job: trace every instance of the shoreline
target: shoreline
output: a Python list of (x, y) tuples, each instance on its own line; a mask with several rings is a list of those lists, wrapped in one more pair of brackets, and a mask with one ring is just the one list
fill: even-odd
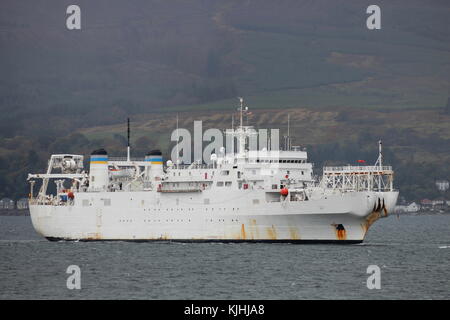
[[(30, 214), (29, 209), (0, 209), (0, 216), (30, 216)], [(428, 215), (441, 215), (450, 214), (450, 211), (447, 210), (442, 212), (432, 211), (422, 211), (410, 213), (392, 213), (388, 215), (395, 216), (393, 215), (403, 216), (407, 216)]]
[(30, 214), (29, 209), (0, 209), (0, 216), (30, 216)]

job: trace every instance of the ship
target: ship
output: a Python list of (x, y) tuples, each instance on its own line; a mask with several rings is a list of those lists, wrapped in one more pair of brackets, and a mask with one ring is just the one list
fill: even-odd
[[(115, 241), (245, 242), (331, 243), (352, 244), (363, 242), (372, 223), (393, 213), (399, 192), (393, 186), (394, 171), (391, 166), (383, 165), (382, 144), (379, 140), (379, 155), (373, 166), (364, 164), (324, 167), (320, 178), (313, 173), (313, 163), (309, 162), (306, 148), (294, 147), (289, 143), (278, 150), (266, 147), (259, 150), (248, 150), (249, 137), (256, 135), (254, 127), (243, 124), (243, 114), (248, 110), (240, 99), (240, 124), (235, 128), (227, 129), (225, 133), (238, 143), (230, 150), (221, 149), (212, 155), (209, 164), (198, 161), (183, 163), (176, 159), (164, 161), (162, 152), (156, 149), (148, 152), (144, 158), (131, 158), (129, 142), (126, 157), (110, 157), (105, 149), (94, 150), (89, 157), (89, 170), (85, 170), (84, 155), (68, 154), (51, 154), (46, 173), (28, 174), (28, 180), (31, 184), (29, 207), (32, 224), (37, 233), (52, 241)], [(50, 180), (56, 184), (54, 194), (48, 193)], [(38, 180), (40, 184), (39, 191), (34, 195), (33, 187)], [(128, 122), (128, 142), (130, 129)]]

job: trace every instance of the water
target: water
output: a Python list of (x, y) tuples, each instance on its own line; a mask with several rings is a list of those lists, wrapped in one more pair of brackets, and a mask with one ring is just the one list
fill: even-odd
[[(14, 217), (0, 216), (0, 299), (450, 299), (450, 215), (403, 216), (399, 219), (395, 216), (380, 220), (372, 226), (363, 245), (304, 245), (282, 244), (206, 244), (103, 242), (50, 242), (37, 235), (31, 225), (30, 217)], [(81, 269), (81, 290), (69, 290), (66, 286), (67, 277), (66, 270), (69, 265), (78, 265)], [(366, 271), (369, 265), (378, 265), (381, 270), (381, 289), (369, 290), (366, 285), (368, 275)]]

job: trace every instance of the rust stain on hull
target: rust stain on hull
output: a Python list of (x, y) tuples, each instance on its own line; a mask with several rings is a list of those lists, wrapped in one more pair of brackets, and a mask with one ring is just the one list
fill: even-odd
[(290, 239), (295, 240), (299, 240), (300, 238), (299, 234), (298, 229), (294, 227), (290, 227), (289, 230), (290, 235)]
[(365, 223), (367, 227), (367, 229), (376, 221), (381, 217), (381, 216), (380, 212), (378, 212), (374, 211), (366, 217), (366, 221)]
[(362, 224), (361, 222), (361, 227), (365, 235), (369, 229), (372, 224), (380, 218), (388, 216), (388, 212), (386, 207), (385, 205), (385, 201), (383, 198), (382, 202), (379, 198), (378, 200), (378, 204), (377, 201), (374, 205), (373, 211), (366, 217), (364, 222)]
[(347, 238), (346, 232), (345, 229), (343, 230), (336, 230), (336, 235), (338, 240), (346, 240)]
[(241, 225), (241, 230), (240, 239), (246, 240), (244, 239), (246, 239), (246, 235), (245, 228), (244, 224)]
[(95, 232), (97, 233), (90, 234), (88, 235), (87, 240), (103, 240), (103, 238), (100, 232)]
[(347, 234), (345, 229), (343, 225), (344, 224), (337, 224), (333, 223), (332, 226), (333, 226), (335, 230), (336, 238), (338, 240), (347, 240)]
[(252, 240), (255, 239), (259, 239), (259, 233), (257, 224), (256, 219), (251, 219), (250, 221), (250, 225), (249, 229), (250, 235), (249, 235)]
[(271, 227), (267, 227), (266, 231), (269, 239), (272, 240), (276, 240), (277, 238), (277, 234), (274, 226), (272, 225)]
[(377, 211), (373, 211), (366, 217), (364, 222), (361, 225), (364, 234), (367, 233), (367, 232), (372, 224), (382, 217), (387, 217), (388, 215), (387, 209), (383, 206), (383, 207), (381, 210)]

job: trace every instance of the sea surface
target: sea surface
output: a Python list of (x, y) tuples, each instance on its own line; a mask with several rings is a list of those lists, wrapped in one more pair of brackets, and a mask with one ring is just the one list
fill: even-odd
[[(50, 242), (36, 234), (31, 224), (30, 217), (0, 216), (0, 299), (450, 299), (450, 214), (411, 216), (392, 216), (378, 221), (372, 226), (364, 243), (359, 245), (238, 244), (192, 243), (74, 242)], [(68, 290), (66, 282), (71, 275), (65, 272), (70, 265), (78, 265), (81, 272), (81, 289)], [(368, 265), (377, 265), (380, 269), (380, 289), (367, 289)]]

